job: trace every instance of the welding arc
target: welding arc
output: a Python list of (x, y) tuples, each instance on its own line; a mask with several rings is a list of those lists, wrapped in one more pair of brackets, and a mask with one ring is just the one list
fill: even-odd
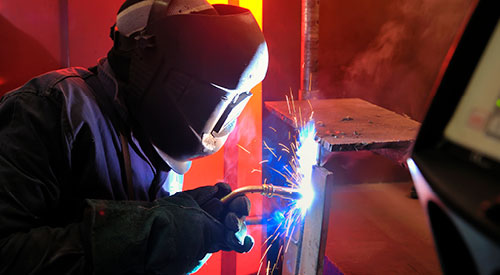
[(287, 199), (294, 200), (302, 199), (302, 195), (298, 189), (292, 188), (287, 187), (275, 186), (271, 184), (264, 184), (259, 186), (247, 186), (239, 188), (233, 191), (221, 199), (221, 202), (225, 203), (230, 201), (234, 198), (240, 195), (248, 193), (260, 193), (265, 196), (270, 197), (276, 196)]

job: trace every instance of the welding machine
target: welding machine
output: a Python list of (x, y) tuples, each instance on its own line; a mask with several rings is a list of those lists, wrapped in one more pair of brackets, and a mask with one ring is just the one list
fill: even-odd
[(442, 74), (435, 91), (435, 95), (419, 133), (408, 165), (422, 206), (425, 211), (431, 229), (443, 272), (447, 274), (500, 274), (500, 30), (498, 0), (487, 1), (478, 1), (460, 37), (449, 52), (450, 59)]

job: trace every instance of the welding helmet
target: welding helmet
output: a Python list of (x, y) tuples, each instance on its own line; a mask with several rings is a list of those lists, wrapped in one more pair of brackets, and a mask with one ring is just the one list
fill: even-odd
[(160, 155), (178, 161), (186, 161), (211, 154), (220, 149), (235, 125), (236, 120), (252, 95), (250, 90), (264, 79), (268, 64), (268, 51), (262, 32), (249, 10), (240, 7), (227, 5), (210, 5), (204, 0), (185, 0), (157, 1), (134, 1), (118, 13), (116, 25), (112, 32), (115, 44), (108, 56), (111, 67), (126, 84), (129, 111)]

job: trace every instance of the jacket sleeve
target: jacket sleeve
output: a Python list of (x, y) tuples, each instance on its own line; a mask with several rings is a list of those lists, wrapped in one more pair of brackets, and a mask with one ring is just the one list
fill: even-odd
[(63, 151), (60, 120), (61, 105), (52, 97), (44, 96), (34, 91), (22, 90), (4, 96), (0, 103), (0, 274), (64, 273), (84, 273), (86, 267), (83, 227), (81, 222), (70, 223), (56, 226), (53, 213), (58, 206), (61, 192), (59, 183), (64, 180), (64, 171), (69, 171), (68, 162)]
[(64, 112), (60, 99), (29, 91), (18, 92), (3, 97), (0, 103), (0, 274), (82, 274), (86, 273), (107, 274), (131, 273), (183, 274), (194, 268), (210, 249), (206, 244), (221, 238), (211, 234), (215, 232), (222, 232), (221, 225), (212, 219), (187, 195), (180, 194), (175, 197), (169, 197), (153, 203), (128, 201), (82, 200), (81, 213), (69, 221), (59, 219), (60, 204), (64, 196), (62, 191), (68, 183), (70, 167), (67, 138), (62, 130), (61, 113)]
[(61, 191), (60, 184), (64, 179), (69, 163), (65, 156), (60, 123), (61, 106), (54, 97), (45, 96), (35, 91), (25, 89), (4, 96), (0, 103), (0, 274), (69, 273), (85, 273), (86, 263), (84, 243), (83, 224), (77, 221), (73, 223), (59, 224), (54, 215), (60, 200)]

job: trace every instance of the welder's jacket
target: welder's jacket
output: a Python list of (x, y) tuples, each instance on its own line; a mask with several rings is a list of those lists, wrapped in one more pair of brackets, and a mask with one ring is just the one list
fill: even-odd
[[(143, 151), (137, 140), (129, 133), (127, 144), (132, 170), (133, 199), (129, 200), (124, 157), (119, 128), (102, 107), (97, 103), (96, 94), (105, 96), (115, 104), (116, 83), (99, 69), (98, 77), (83, 68), (71, 68), (48, 73), (33, 79), (22, 87), (3, 96), (0, 102), (0, 274), (20, 274), (37, 273), (50, 274), (87, 273), (99, 270), (108, 273), (107, 265), (122, 267), (126, 271), (139, 270), (154, 261), (154, 255), (144, 255), (151, 252), (156, 241), (152, 229), (155, 219), (148, 218), (154, 205), (142, 206), (144, 202), (169, 195), (160, 187), (168, 171), (156, 168)], [(89, 77), (97, 77), (101, 89), (89, 86)], [(168, 225), (161, 225), (168, 232), (176, 232)], [(120, 216), (122, 209), (128, 211), (126, 216)], [(113, 107), (120, 119), (125, 117)], [(119, 228), (125, 221), (129, 228)], [(170, 240), (171, 247), (176, 242)]]

